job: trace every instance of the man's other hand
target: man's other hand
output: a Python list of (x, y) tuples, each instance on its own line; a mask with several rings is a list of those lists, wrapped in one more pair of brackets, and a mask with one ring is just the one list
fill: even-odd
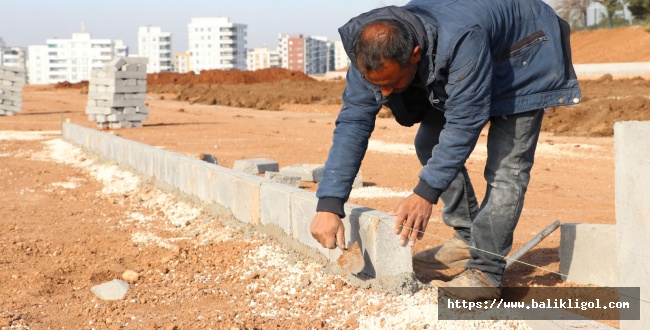
[(432, 204), (423, 198), (416, 194), (412, 194), (399, 203), (396, 211), (390, 212), (390, 215), (397, 216), (394, 229), (395, 234), (401, 234), (400, 241), (400, 245), (404, 245), (408, 239), (410, 247), (415, 244), (416, 238), (420, 241), (423, 237), (432, 211)]
[(342, 221), (339, 215), (329, 212), (321, 211), (316, 214), (312, 221), (310, 229), (312, 235), (324, 248), (335, 249), (337, 245), (343, 249), (346, 249), (345, 238), (345, 229)]

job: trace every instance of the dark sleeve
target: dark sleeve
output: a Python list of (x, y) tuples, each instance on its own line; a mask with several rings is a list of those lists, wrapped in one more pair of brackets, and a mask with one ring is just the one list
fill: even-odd
[(446, 123), (440, 135), (438, 144), (433, 148), (432, 156), (419, 174), (420, 181), (413, 191), (433, 204), (437, 202), (441, 193), (446, 190), (458, 174), (473, 150), (483, 127), (489, 119), (492, 84), (492, 62), (489, 45), (485, 32), (477, 26), (468, 30), (454, 41), (453, 52), (450, 57), (448, 82), (445, 88), (448, 98), (445, 104), (445, 113)]
[(316, 211), (325, 211), (332, 212), (344, 217), (343, 205), (348, 200), (354, 179), (358, 172), (363, 158), (367, 149), (368, 141), (374, 128), (376, 116), (381, 106), (377, 103), (374, 93), (368, 86), (361, 74), (357, 69), (351, 66), (346, 77), (346, 87), (342, 95), (343, 105), (336, 121), (336, 126), (333, 136), (333, 142), (325, 165), (322, 179), (318, 187), (316, 195), (319, 199)]

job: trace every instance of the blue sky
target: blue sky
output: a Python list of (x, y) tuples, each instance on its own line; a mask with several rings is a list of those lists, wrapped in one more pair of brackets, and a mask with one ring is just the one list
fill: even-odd
[(366, 11), (386, 5), (402, 4), (407, 1), (393, 0), (258, 0), (157, 0), (113, 0), (109, 1), (77, 0), (0, 0), (1, 15), (0, 22), (0, 36), (8, 46), (24, 47), (29, 45), (42, 44), (49, 38), (70, 38), (73, 32), (80, 32), (82, 23), (93, 38), (121, 39), (128, 45), (130, 53), (137, 53), (137, 31), (139, 26), (153, 25), (161, 27), (163, 31), (172, 32), (173, 52), (181, 52), (187, 50), (187, 25), (192, 17), (229, 16), (233, 22), (248, 24), (248, 48), (266, 45), (272, 48), (276, 48), (278, 33), (302, 33), (306, 35), (324, 36), (332, 40), (339, 40), (337, 29), (351, 18)]

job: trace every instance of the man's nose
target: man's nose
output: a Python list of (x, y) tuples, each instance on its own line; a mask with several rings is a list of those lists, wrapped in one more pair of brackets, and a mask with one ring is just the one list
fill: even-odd
[(391, 87), (381, 87), (381, 91), (382, 95), (386, 97), (390, 95), (393, 91), (394, 89)]

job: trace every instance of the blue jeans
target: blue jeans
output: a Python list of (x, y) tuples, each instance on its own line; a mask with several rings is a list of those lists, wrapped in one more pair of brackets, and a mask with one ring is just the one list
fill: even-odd
[[(500, 286), (506, 263), (503, 257), (512, 249), (513, 233), (518, 221), (523, 207), (524, 197), (529, 181), (544, 111), (540, 109), (523, 113), (506, 116), (491, 117), (487, 143), (487, 159), (484, 172), (487, 187), (484, 199), (479, 207), (467, 170), (464, 166), (450, 186), (440, 197), (444, 204), (442, 211), (442, 218), (445, 224), (454, 228), (457, 236), (473, 247), (469, 249), (471, 258), (465, 267), (481, 270), (495, 286)], [(428, 110), (421, 123), (415, 139), (415, 150), (423, 167), (431, 156), (433, 147), (439, 142), (439, 135), (445, 123), (444, 113), (436, 110)]]

